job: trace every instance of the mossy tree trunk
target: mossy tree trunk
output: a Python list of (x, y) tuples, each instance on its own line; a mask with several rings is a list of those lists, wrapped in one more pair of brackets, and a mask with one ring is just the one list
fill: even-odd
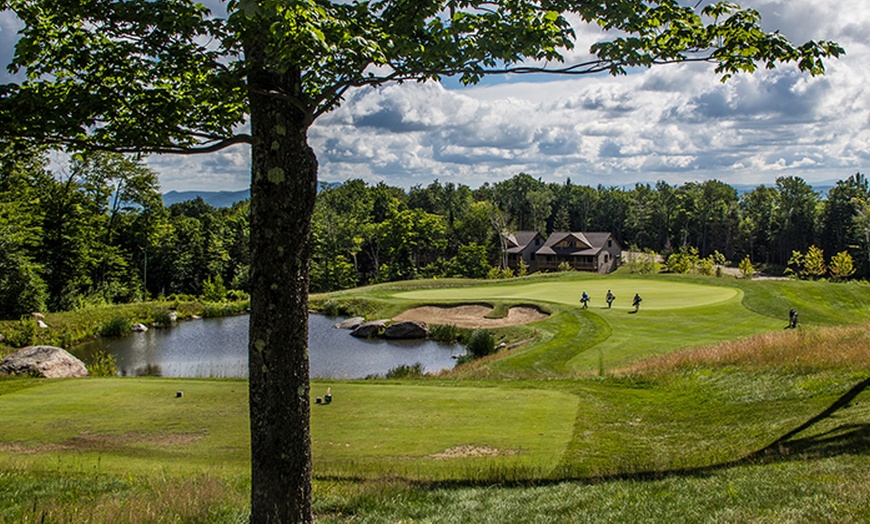
[(308, 120), (304, 112), (280, 95), (301, 86), (297, 71), (278, 73), (259, 67), (257, 43), (248, 43), (252, 147), (251, 236), (251, 306), (249, 352), (250, 382), (250, 413), (252, 468), (251, 522), (311, 522), (311, 451), (309, 425), (308, 306), (309, 229), (316, 193), (317, 165), (315, 155), (307, 143)]

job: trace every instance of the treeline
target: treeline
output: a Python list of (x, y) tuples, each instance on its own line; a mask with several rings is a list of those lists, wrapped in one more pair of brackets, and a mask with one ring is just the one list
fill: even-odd
[(406, 191), (383, 184), (369, 186), (358, 179), (321, 190), (317, 204), (313, 229), (312, 286), (318, 290), (338, 289), (368, 283), (420, 277), (458, 276), (475, 277), (493, 276), (493, 268), (503, 267), (502, 233), (537, 230), (546, 236), (555, 231), (605, 231), (613, 233), (624, 249), (655, 251), (662, 255), (691, 252), (699, 259), (713, 257), (738, 262), (749, 259), (754, 266), (777, 272), (792, 272), (799, 276), (824, 277), (824, 259), (847, 256), (856, 262), (853, 278), (866, 278), (870, 271), (870, 189), (867, 178), (860, 173), (839, 181), (824, 196), (799, 177), (779, 177), (773, 186), (762, 186), (740, 195), (735, 188), (716, 180), (674, 186), (663, 182), (636, 185), (632, 188), (545, 183), (524, 173), (474, 190), (464, 185), (435, 182)]
[[(472, 189), (466, 185), (436, 182), (406, 189), (354, 180), (338, 185), (324, 184), (319, 193), (312, 226), (311, 290), (317, 292), (403, 279), (459, 276), (480, 278), (505, 276), (503, 234), (519, 230), (556, 231), (610, 231), (625, 248), (652, 250), (666, 256), (689, 246), (702, 258), (718, 253), (735, 262), (749, 258), (755, 266), (781, 271), (801, 253), (828, 259), (845, 252), (855, 260), (857, 278), (870, 275), (870, 191), (866, 177), (858, 173), (840, 181), (823, 197), (799, 177), (780, 177), (773, 186), (762, 186), (741, 195), (733, 187), (715, 180), (674, 186), (661, 182), (627, 188), (548, 183), (520, 173), (510, 179)], [(94, 304), (125, 302), (175, 294), (208, 295), (217, 300), (229, 290), (246, 291), (248, 275), (249, 202), (241, 202), (229, 208), (214, 208), (199, 199), (163, 207), (156, 174), (133, 157), (104, 153), (75, 156), (62, 172), (51, 173), (43, 151), (20, 151), (6, 145), (0, 152), (0, 316), (11, 319), (40, 309), (67, 310)]]
[(110, 303), (130, 302), (161, 295), (182, 294), (199, 295), (206, 291), (226, 293), (224, 287), (245, 289), (248, 270), (248, 202), (225, 209), (214, 209), (201, 201), (185, 202), (164, 208), (156, 174), (135, 158), (103, 152), (74, 156), (67, 167), (56, 173), (49, 172), (46, 152), (16, 149), (9, 145), (0, 147), (0, 318), (17, 318), (30, 312), (43, 310), (60, 311)]

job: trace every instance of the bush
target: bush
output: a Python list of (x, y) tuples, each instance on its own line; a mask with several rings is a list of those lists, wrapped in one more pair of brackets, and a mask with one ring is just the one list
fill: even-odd
[(159, 327), (171, 327), (177, 319), (177, 313), (173, 311), (165, 309), (160, 309), (162, 310), (157, 310), (154, 314), (154, 324)]
[(321, 312), (327, 316), (334, 317), (342, 315), (343, 309), (337, 301), (333, 300), (328, 300), (323, 303), (321, 308)]
[(28, 317), (23, 317), (18, 323), (11, 326), (11, 329), (7, 328), (3, 335), (6, 337), (5, 343), (14, 348), (20, 348), (32, 345), (36, 343), (37, 327), (36, 322), (32, 319)]
[(416, 378), (424, 375), (423, 364), (418, 362), (412, 365), (400, 365), (387, 371), (386, 376), (387, 379)]
[(441, 342), (454, 342), (460, 340), (463, 335), (462, 330), (455, 325), (451, 324), (434, 324), (430, 326), (429, 337), (430, 339)]
[(469, 354), (473, 355), (475, 358), (479, 358), (495, 353), (495, 341), (493, 335), (487, 330), (482, 329), (473, 331), (466, 342), (466, 348)]
[(121, 316), (113, 318), (102, 325), (99, 332), (102, 337), (121, 337), (130, 333), (132, 323), (128, 318)]
[(526, 263), (524, 259), (520, 258), (517, 268), (516, 273), (516, 277), (522, 277), (527, 275), (529, 267), (527, 263)]
[(222, 278), (219, 274), (212, 278), (206, 279), (203, 283), (203, 300), (210, 302), (220, 302), (226, 300), (227, 291)]
[(627, 269), (630, 273), (645, 274), (658, 274), (661, 270), (661, 265), (657, 261), (658, 256), (656, 252), (648, 248), (642, 252), (638, 251), (638, 247), (632, 247), (628, 253), (626, 265)]
[(226, 296), (227, 300), (236, 302), (239, 301), (246, 301), (250, 298), (249, 294), (244, 291), (237, 289), (231, 289), (227, 291)]
[(500, 279), (508, 279), (514, 276), (513, 270), (510, 268), (501, 269), (498, 267), (492, 266), (487, 273), (486, 278), (491, 280)]
[(669, 270), (674, 273), (687, 274), (697, 267), (699, 263), (698, 249), (694, 247), (684, 247), (667, 257), (667, 265)]
[(115, 356), (101, 351), (95, 354), (92, 358), (92, 362), (88, 365), (86, 367), (90, 375), (96, 377), (113, 377), (118, 375)]
[(755, 273), (755, 269), (748, 255), (739, 263), (738, 267), (743, 277), (747, 279), (752, 279)]
[(241, 302), (227, 302), (206, 304), (203, 309), (202, 314), (202, 318), (211, 318), (231, 316), (241, 314), (245, 312), (249, 306), (249, 304), (246, 300)]

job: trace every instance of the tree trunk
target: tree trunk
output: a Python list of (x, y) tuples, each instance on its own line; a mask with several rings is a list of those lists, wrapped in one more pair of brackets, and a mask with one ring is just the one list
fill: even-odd
[(249, 386), (252, 476), (250, 522), (255, 523), (279, 522), (294, 523), (311, 521), (311, 465), (308, 340), (309, 231), (316, 193), (317, 161), (307, 142), (308, 121), (303, 112), (278, 93), (291, 93), (299, 83), (299, 72), (276, 73), (257, 68), (258, 47), (247, 42), (246, 52), (251, 68), (248, 73), (250, 92), (252, 147), (251, 224), (251, 305), (249, 351)]

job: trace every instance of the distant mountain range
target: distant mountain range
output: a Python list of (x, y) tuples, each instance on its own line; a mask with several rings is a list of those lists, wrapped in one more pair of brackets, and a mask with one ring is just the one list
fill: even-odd
[(194, 200), (199, 196), (208, 204), (216, 208), (231, 207), (234, 203), (246, 200), (250, 198), (250, 189), (236, 191), (169, 191), (163, 195), (163, 202), (166, 207), (179, 202)]
[[(179, 202), (194, 200), (200, 196), (207, 204), (217, 208), (230, 207), (235, 203), (250, 199), (250, 189), (243, 189), (245, 190), (233, 191), (170, 191), (162, 195), (165, 208)], [(318, 186), (318, 194), (322, 189), (334, 188), (343, 185), (337, 182), (321, 182)]]

